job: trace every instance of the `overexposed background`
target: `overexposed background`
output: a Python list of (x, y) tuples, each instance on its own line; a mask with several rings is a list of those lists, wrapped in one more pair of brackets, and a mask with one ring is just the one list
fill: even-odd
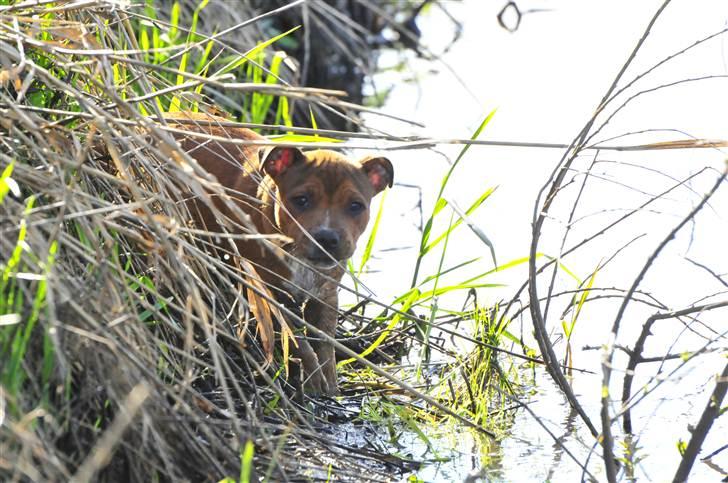
[[(450, 13), (463, 24), (463, 36), (437, 63), (392, 52), (381, 56), (382, 73), (373, 80), (376, 89), (392, 89), (382, 110), (426, 125), (422, 129), (377, 116), (368, 116), (368, 125), (392, 134), (468, 139), (489, 111), (498, 111), (479, 139), (568, 144), (587, 122), (663, 1), (595, 0), (518, 0), (520, 10), (542, 9), (524, 16), (517, 32), (511, 33), (498, 26), (496, 16), (506, 1), (443, 2)], [(669, 231), (696, 205), (724, 167), (725, 150), (705, 149), (676, 151), (601, 152), (575, 216), (581, 218), (566, 241), (568, 247), (691, 174), (710, 168), (604, 237), (562, 260), (582, 279), (629, 240), (640, 237), (597, 275), (595, 286), (628, 288), (649, 255)], [(610, 112), (637, 92), (678, 81), (708, 76), (716, 78), (684, 83), (640, 95), (612, 119), (596, 140), (647, 130), (605, 144), (638, 144), (688, 138), (728, 138), (728, 77), (727, 35), (721, 35), (670, 61), (636, 83), (609, 108)], [(564, 153), (559, 149), (473, 146), (457, 169), (444, 196), (465, 208), (490, 185), (499, 189), (472, 218), (494, 243), (499, 264), (528, 255), (535, 198)], [(681, 309), (712, 293), (725, 299), (725, 286), (685, 258), (705, 264), (719, 274), (728, 274), (728, 187), (723, 187), (708, 207), (668, 247), (640, 286), (670, 308)], [(698, 364), (680, 371), (635, 410), (635, 426), (645, 458), (637, 474), (655, 482), (672, 478), (678, 462), (677, 440), (689, 440), (688, 424), (695, 424), (713, 386), (712, 376), (723, 368), (726, 343), (715, 355), (698, 358)], [(366, 285), (385, 301), (409, 288), (419, 238), (416, 190), (397, 185), (387, 196), (387, 208)], [(622, 86), (665, 58), (728, 26), (728, 2), (715, 0), (674, 0), (669, 4), (618, 86)], [(553, 441), (524, 411), (518, 415), (513, 436), (502, 442), (491, 477), (506, 481), (553, 480), (572, 481), (581, 477), (581, 470), (555, 447)], [(421, 186), (424, 217), (430, 214), (442, 177), (462, 147), (441, 145), (434, 150), (391, 151), (397, 183)], [(540, 377), (530, 406), (559, 435), (566, 433), (564, 444), (584, 462), (593, 441), (577, 420), (574, 431), (566, 429), (570, 409), (547, 377)], [(559, 196), (544, 230), (539, 251), (558, 256), (566, 220), (578, 188), (595, 152), (586, 150), (574, 167), (574, 183)], [(573, 348), (606, 343), (620, 300), (588, 304), (577, 326)], [(481, 261), (447, 278), (452, 284), (494, 267), (487, 248), (464, 226), (450, 242), (445, 268), (480, 255)], [(423, 42), (438, 54), (453, 36), (453, 23), (435, 6), (419, 20)], [(491, 303), (510, 298), (527, 274), (525, 265), (485, 280), (509, 284), (506, 289), (480, 289), (479, 300)], [(576, 376), (573, 387), (594, 422), (598, 423), (601, 376)], [(656, 328), (645, 355), (663, 355), (677, 335), (686, 332), (682, 324), (670, 320)], [(623, 321), (619, 340), (630, 347), (646, 318), (656, 310), (632, 304)], [(478, 451), (463, 443), (463, 462), (432, 469), (420, 476), (433, 479), (462, 479), (472, 468), (470, 453)], [(600, 373), (601, 351), (577, 351), (574, 364)], [(721, 447), (727, 425), (723, 417), (702, 449), (707, 453)], [(555, 337), (561, 333), (559, 317), (569, 301), (563, 298), (550, 312), (547, 322)], [(704, 342), (698, 333), (681, 337), (672, 352), (694, 350)], [(702, 318), (718, 333), (728, 329), (724, 310)], [(695, 481), (717, 477), (717, 473), (698, 461), (693, 472)], [(420, 278), (434, 272), (439, 260), (439, 251), (426, 259)], [(635, 391), (657, 367), (643, 365), (634, 386)], [(559, 288), (575, 288), (572, 280), (562, 272), (557, 279)], [(600, 476), (600, 453), (592, 456), (590, 469)], [(523, 316), (523, 331), (527, 338), (531, 331), (528, 313)], [(619, 395), (622, 374), (616, 373), (613, 395)], [(728, 468), (728, 456), (720, 455), (714, 462)], [(624, 357), (616, 357), (617, 367), (624, 367)], [(451, 302), (459, 308), (463, 296)]]

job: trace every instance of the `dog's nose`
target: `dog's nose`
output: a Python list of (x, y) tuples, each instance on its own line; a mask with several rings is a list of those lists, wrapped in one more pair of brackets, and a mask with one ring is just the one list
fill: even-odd
[(340, 242), (340, 236), (338, 232), (330, 229), (322, 229), (313, 234), (314, 240), (325, 250), (330, 253), (335, 252), (339, 246)]

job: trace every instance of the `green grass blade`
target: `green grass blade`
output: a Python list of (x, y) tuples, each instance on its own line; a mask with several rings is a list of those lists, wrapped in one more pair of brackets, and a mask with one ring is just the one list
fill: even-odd
[(315, 144), (321, 142), (340, 143), (344, 141), (334, 138), (322, 137), (313, 135), (293, 134), (285, 134), (278, 136), (269, 136), (269, 139), (276, 142), (295, 143), (311, 143), (314, 148)]
[[(468, 216), (470, 215), (482, 205), (490, 196), (494, 192), (496, 188), (488, 188), (481, 196), (472, 203), (464, 213), (456, 206), (442, 198), (441, 197), (442, 206), (448, 205), (459, 215), (459, 219), (455, 221), (455, 223), (449, 227), (448, 231), (441, 234), (425, 247), (424, 252), (425, 253), (429, 252), (432, 248), (441, 242), (445, 237), (449, 235), (450, 231), (454, 230), (464, 222), (472, 229), (478, 229), (468, 220)], [(476, 233), (476, 235), (481, 236)]]
[(14, 159), (6, 167), (0, 175), (0, 204), (2, 204), (5, 197), (9, 192), (13, 192), (16, 196), (20, 196), (20, 190), (17, 184), (11, 177), (14, 167)]
[(481, 258), (480, 256), (475, 258), (471, 259), (448, 268), (437, 274), (431, 275), (425, 278), (417, 287), (421, 287), (427, 283), (433, 280), (446, 274), (457, 270), (463, 267), (467, 266), (480, 260)]
[(411, 431), (415, 433), (420, 440), (432, 451), (436, 459), (439, 459), (439, 456), (434, 445), (433, 445), (431, 441), (419, 427), (416, 420), (409, 414), (410, 409), (402, 406), (393, 405), (393, 410)]
[[(464, 146), (446, 174), (441, 183), (440, 190), (438, 194), (438, 199), (442, 197), (446, 186), (454, 170), (472, 145), (468, 144)], [(478, 138), (484, 129), (489, 123), (497, 111), (494, 109), (489, 113), (476, 130), (470, 139), (475, 140)]]
[[(268, 94), (254, 92), (253, 97), (258, 101), (253, 103), (256, 106), (255, 111), (252, 115), (253, 122), (258, 123), (264, 123), (273, 102), (276, 96)], [(269, 72), (265, 79), (265, 84), (276, 84), (278, 81), (281, 64), (286, 54), (277, 51), (274, 55), (268, 68)], [(256, 66), (256, 73), (260, 75), (258, 81), (262, 80), (263, 70)], [(265, 57), (261, 51), (260, 64), (264, 63)], [(255, 78), (259, 77), (256, 75)]]
[[(401, 319), (401, 313), (395, 313), (386, 328), (372, 344), (359, 354), (362, 359), (372, 353), (388, 336)], [(418, 300), (419, 296), (419, 291), (415, 289), (410, 291), (410, 295), (404, 303), (400, 311), (401, 312), (405, 312), (410, 309), (414, 302)], [(341, 368), (357, 360), (356, 358), (349, 358), (338, 363), (337, 368)]]
[[(430, 336), (432, 327), (434, 323), (438, 308), (437, 300), (435, 299), (431, 307), (429, 321), (423, 331), (423, 342), (422, 349), (420, 352), (420, 360), (417, 366), (417, 378), (419, 379), (421, 374), (422, 362), (429, 362), (430, 358)], [(442, 251), (434, 281), (433, 293), (437, 291), (438, 285), (442, 270), (449, 240), (449, 234), (452, 230), (454, 215), (451, 214), (449, 222), (449, 226)]]
[[(425, 249), (428, 244), (428, 240), (435, 216), (444, 206), (446, 202), (442, 201), (442, 196), (449, 180), (454, 170), (471, 146), (470, 144), (464, 146), (446, 174), (443, 178), (433, 211), (426, 223), (423, 232), (420, 245), (420, 252), (416, 261), (415, 267), (411, 283), (411, 288), (416, 286), (422, 259), (427, 252)], [(477, 139), (495, 114), (496, 110), (492, 110), (484, 119), (471, 137), (471, 141)]]
[(375, 240), (377, 236), (381, 218), (384, 209), (387, 192), (386, 190), (380, 198), (379, 205), (370, 236), (368, 237), (364, 252), (361, 259), (357, 272), (357, 276), (361, 275), (366, 264), (370, 259)]
[(565, 332), (568, 338), (570, 338), (579, 316), (584, 305), (589, 295), (594, 283), (597, 274), (599, 270), (598, 266), (593, 272), (587, 281), (586, 286), (579, 296), (579, 300), (575, 305), (575, 309), (569, 327), (568, 333)]
[[(195, 8), (185, 44), (188, 47), (196, 42), (197, 38), (196, 30), (200, 12), (208, 4), (209, 0), (202, 0), (199, 5)], [(185, 49), (185, 51), (181, 57), (178, 70), (181, 74), (177, 74), (175, 85), (182, 85), (185, 81), (185, 77), (182, 73), (187, 72), (187, 65), (189, 60), (191, 49)], [(181, 110), (182, 106), (179, 97), (174, 95), (170, 104), (169, 112), (175, 112)]]
[(241, 458), (240, 483), (250, 483), (253, 470), (253, 466), (254, 446), (252, 440), (247, 440), (244, 449), (241, 453)]
[[(314, 130), (318, 130), (318, 126), (316, 120), (312, 107), (309, 104), (309, 113), (311, 122), (311, 126)], [(318, 137), (318, 134), (314, 134), (314, 137)]]
[(354, 285), (353, 289), (356, 296), (357, 302), (359, 301), (359, 280), (356, 274), (356, 270), (353, 263), (350, 258), (347, 262), (347, 269), (352, 280)]
[(170, 44), (174, 44), (179, 34), (179, 29), (178, 29), (180, 14), (180, 3), (177, 1), (175, 1), (172, 6), (170, 17), (170, 27), (168, 33), (168, 40)]
[(241, 57), (237, 58), (216, 72), (213, 76), (218, 76), (232, 71), (240, 67), (253, 58), (254, 58), (266, 48), (278, 40), (283, 38), (298, 30), (301, 26), (297, 26), (289, 30), (259, 44), (245, 53)]
[(418, 303), (422, 303), (425, 302), (433, 297), (440, 296), (449, 292), (461, 290), (467, 290), (481, 288), (489, 288), (504, 287), (504, 284), (492, 283), (473, 284), (469, 283), (462, 283), (460, 284), (451, 285), (444, 287), (442, 287), (428, 291), (422, 293)]
[[(293, 127), (293, 121), (290, 109), (289, 104), (288, 98), (284, 96), (280, 96), (278, 99), (278, 104), (276, 112), (276, 124), (282, 124), (288, 127)], [(288, 134), (294, 134), (289, 131)]]
[(489, 248), (494, 266), (496, 267), (498, 266), (495, 252), (493, 244), (483, 230), (472, 222), (469, 217), (469, 213), (463, 213), (456, 204), (451, 202), (450, 205), (453, 210), (457, 213), (460, 218), (459, 221), (463, 221), (478, 238)]
[(424, 227), (420, 247), (420, 257), (424, 256), (429, 250), (428, 243), (432, 228), (435, 216), (447, 205), (447, 201), (443, 198), (439, 198), (436, 202), (431, 215), (428, 219)]

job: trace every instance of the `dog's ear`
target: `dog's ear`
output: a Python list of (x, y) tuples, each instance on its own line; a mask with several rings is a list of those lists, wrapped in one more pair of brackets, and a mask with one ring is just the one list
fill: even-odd
[(386, 187), (391, 187), (393, 183), (393, 167), (390, 161), (386, 157), (373, 156), (363, 158), (360, 162), (364, 171), (367, 175), (374, 189), (376, 195)]
[(264, 148), (260, 151), (259, 155), (261, 162), (261, 168), (264, 173), (275, 179), (294, 164), (306, 158), (301, 150), (294, 147), (274, 146)]

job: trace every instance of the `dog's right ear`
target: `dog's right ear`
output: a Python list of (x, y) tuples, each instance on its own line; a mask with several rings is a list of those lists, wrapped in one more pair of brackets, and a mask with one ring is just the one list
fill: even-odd
[(275, 146), (271, 146), (265, 148), (260, 151), (261, 168), (264, 173), (275, 179), (279, 176), (294, 164), (306, 158), (301, 150), (295, 147)]
[(368, 177), (371, 184), (374, 189), (375, 194), (380, 192), (387, 187), (392, 187), (394, 172), (392, 164), (388, 159), (380, 156), (368, 156), (360, 161), (361, 165)]

